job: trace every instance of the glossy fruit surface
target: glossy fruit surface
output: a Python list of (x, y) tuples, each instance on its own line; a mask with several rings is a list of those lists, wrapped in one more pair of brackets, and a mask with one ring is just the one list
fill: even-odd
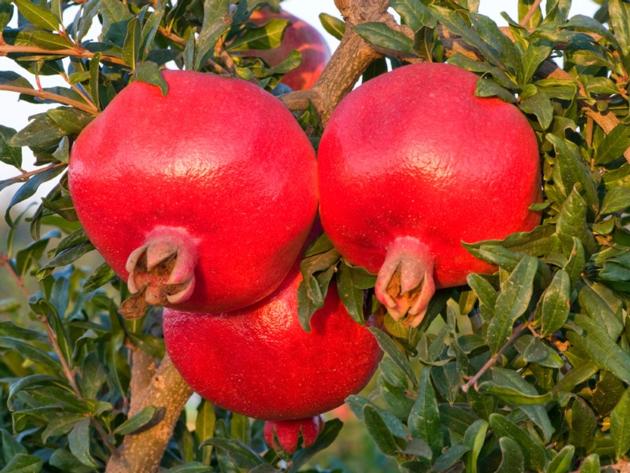
[(333, 285), (329, 289), (325, 304), (311, 319), (311, 332), (304, 331), (297, 319), (297, 289), (302, 277), (298, 271), (294, 271), (275, 294), (254, 306), (228, 314), (193, 314), (167, 309), (164, 313), (163, 324), (166, 347), (176, 367), (193, 390), (217, 405), (256, 418), (271, 420), (301, 419), (314, 416), (339, 406), (348, 395), (358, 392), (369, 381), (381, 357), (380, 349), (368, 329), (352, 320), (341, 303)]
[(71, 194), (80, 220), (93, 244), (121, 277), (128, 279), (130, 289), (150, 304), (171, 304), (186, 310), (207, 311), (233, 310), (259, 301), (277, 288), (290, 270), (307, 236), (317, 210), (316, 165), (313, 147), (295, 119), (279, 100), (249, 82), (193, 72), (169, 71), (163, 73), (170, 89), (164, 97), (158, 87), (135, 81), (120, 92), (101, 114), (87, 126), (73, 146), (69, 174)]
[(326, 127), (318, 150), (321, 220), (325, 230), (336, 247), (348, 261), (379, 274), (376, 286), (377, 295), (396, 319), (406, 317), (409, 324), (418, 325), (435, 288), (462, 285), (470, 272), (491, 273), (494, 268), (469, 254), (461, 243), (503, 238), (513, 232), (530, 230), (538, 224), (540, 216), (528, 209), (540, 196), (540, 169), (536, 137), (524, 115), (514, 106), (495, 98), (479, 98), (474, 95), (477, 76), (454, 65), (427, 63), (402, 67), (373, 79), (351, 92), (336, 109)]
[(301, 90), (311, 88), (320, 76), (330, 56), (330, 51), (325, 39), (313, 26), (301, 19), (285, 11), (273, 12), (266, 10), (256, 10), (250, 17), (255, 24), (262, 24), (271, 19), (276, 18), (286, 19), (290, 22), (285, 30), (280, 47), (264, 50), (249, 51), (248, 54), (263, 58), (270, 66), (276, 66), (286, 59), (292, 51), (297, 50), (301, 55), (301, 62), (299, 66), (285, 75), (281, 82), (296, 90)]
[(304, 419), (281, 421), (266, 421), (263, 428), (263, 434), (266, 444), (275, 451), (291, 455), (299, 448), (306, 448), (314, 444), (323, 426), (323, 421), (320, 415)]

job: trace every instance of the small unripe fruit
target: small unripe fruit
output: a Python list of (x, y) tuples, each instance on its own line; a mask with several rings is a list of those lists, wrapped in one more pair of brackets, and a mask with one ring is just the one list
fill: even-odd
[(279, 453), (291, 455), (299, 448), (306, 448), (314, 444), (323, 426), (323, 421), (320, 415), (304, 419), (281, 421), (265, 421), (263, 429), (263, 436), (268, 447)]

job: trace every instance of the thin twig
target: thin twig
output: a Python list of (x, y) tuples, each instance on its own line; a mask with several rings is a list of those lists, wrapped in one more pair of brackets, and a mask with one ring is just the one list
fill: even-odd
[(7, 85), (0, 85), (0, 91), (9, 91), (32, 96), (46, 100), (50, 100), (73, 107), (91, 114), (97, 114), (98, 110), (94, 108), (90, 105), (64, 96), (47, 91)]
[(460, 387), (464, 393), (468, 392), (471, 387), (477, 388), (477, 384), (480, 378), (490, 369), (495, 365), (508, 347), (526, 330), (529, 325), (530, 321), (527, 321), (517, 326), (513, 331), (507, 342), (499, 349), (499, 351), (492, 355), (486, 362), (465, 384)]
[[(0, 56), (5, 56), (8, 54), (36, 54), (58, 56), (69, 56), (87, 59), (93, 58), (98, 53), (94, 53), (84, 48), (77, 47), (71, 48), (51, 50), (35, 46), (12, 45), (8, 44), (0, 44)], [(124, 59), (114, 56), (100, 54), (100, 60), (102, 61), (120, 65), (125, 65)]]
[(61, 162), (57, 163), (54, 163), (47, 166), (30, 171), (23, 172), (19, 175), (9, 179), (9, 180), (13, 180), (16, 182), (25, 182), (31, 177), (38, 174), (60, 167), (66, 166), (66, 164)]
[(67, 83), (86, 103), (92, 107), (94, 111), (93, 113), (98, 113), (99, 109), (89, 96), (79, 87), (75, 84), (71, 82), (69, 76), (62, 70), (60, 74)]
[(521, 26), (526, 27), (529, 22), (533, 16), (536, 12), (540, 5), (542, 0), (535, 0), (530, 7), (525, 15), (519, 23)]

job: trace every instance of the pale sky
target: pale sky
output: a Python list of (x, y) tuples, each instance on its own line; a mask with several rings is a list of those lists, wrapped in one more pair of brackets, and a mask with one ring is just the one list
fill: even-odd
[[(19, 130), (28, 124), (28, 117), (33, 114), (42, 112), (45, 106), (30, 104), (26, 102), (18, 102), (16, 93), (0, 91), (0, 124)], [(326, 38), (333, 50), (339, 42), (327, 34), (320, 24), (318, 16), (322, 11), (332, 15), (339, 16), (333, 0), (286, 0), (283, 4), (283, 8), (307, 21), (318, 28)], [(512, 18), (517, 19), (517, 0), (480, 0), (480, 12), (492, 18), (500, 25), (506, 25), (505, 21), (500, 15), (501, 11), (507, 12)], [(590, 0), (574, 0), (571, 15), (580, 14), (592, 16), (599, 6)], [(0, 70), (16, 70), (32, 81), (33, 77), (24, 71), (15, 67), (14, 62), (4, 57), (0, 57)], [(16, 170), (0, 162), (0, 180), (16, 174)], [(65, 85), (64, 81), (53, 78), (42, 77), (43, 86)], [(24, 148), (25, 168), (30, 170), (30, 152)], [(0, 194), (0, 201), (5, 201), (12, 191), (5, 191)], [(10, 187), (14, 191), (16, 187)], [(45, 190), (44, 185), (41, 190)], [(49, 105), (53, 107), (57, 105)]]

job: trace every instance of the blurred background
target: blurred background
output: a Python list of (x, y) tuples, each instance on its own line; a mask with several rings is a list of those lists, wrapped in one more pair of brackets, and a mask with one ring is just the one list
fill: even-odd
[[(322, 466), (333, 468), (339, 468), (344, 471), (365, 473), (398, 471), (394, 463), (379, 453), (362, 424), (352, 420), (355, 418), (347, 406), (343, 406), (331, 415), (339, 417), (344, 421), (345, 425), (340, 436), (331, 448), (316, 457), (317, 463)], [(326, 39), (333, 51), (338, 46), (338, 41), (325, 32), (319, 21), (318, 15), (323, 12), (339, 17), (333, 0), (285, 0), (283, 4), (283, 8), (315, 26)], [(10, 92), (0, 92), (0, 125), (10, 127), (18, 130), (27, 125), (30, 115), (42, 112), (45, 106), (18, 101), (18, 95)], [(517, 0), (480, 0), (480, 13), (489, 16), (500, 25), (508, 24), (500, 13), (505, 12), (512, 18), (517, 19)], [(15, 286), (15, 281), (4, 274), (5, 269), (0, 268), (0, 303), (11, 298), (20, 288)], [(592, 16), (599, 6), (593, 1), (587, 0), (573, 0), (571, 14)], [(41, 186), (37, 194), (28, 201), (15, 208), (12, 213), (16, 215), (45, 195), (55, 182), (51, 182)], [(6, 244), (8, 229), (4, 220), (0, 218), (0, 256), (6, 254)], [(0, 192), (0, 207), (3, 215), (7, 204), (16, 188), (12, 186)], [(16, 174), (15, 169), (0, 162), (0, 181)], [(0, 71), (16, 70), (16, 63), (0, 56)], [(62, 80), (52, 77), (41, 77), (43, 87), (59, 85), (66, 86)], [(28, 149), (24, 149), (24, 168), (28, 170), (32, 169), (32, 156)], [(91, 266), (99, 263), (97, 256), (82, 259), (79, 263)], [(28, 240), (27, 230), (18, 231), (17, 240), (25, 244)], [(32, 82), (35, 78), (24, 70), (18, 72)], [(74, 14), (74, 8), (67, 12), (70, 19)], [(94, 28), (94, 36), (99, 28)]]

